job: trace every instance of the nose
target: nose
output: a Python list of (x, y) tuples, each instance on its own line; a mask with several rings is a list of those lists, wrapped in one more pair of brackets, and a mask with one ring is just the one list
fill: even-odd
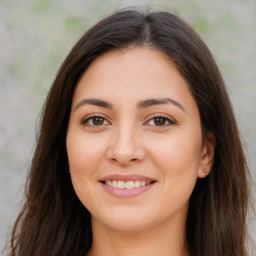
[(110, 146), (107, 153), (107, 157), (109, 160), (118, 164), (121, 166), (127, 166), (143, 161), (146, 155), (145, 152), (143, 145), (139, 142), (141, 141), (139, 137), (140, 137), (138, 133), (134, 127), (129, 126), (131, 127), (119, 127), (121, 128), (115, 130), (112, 135), (111, 137), (111, 141)]

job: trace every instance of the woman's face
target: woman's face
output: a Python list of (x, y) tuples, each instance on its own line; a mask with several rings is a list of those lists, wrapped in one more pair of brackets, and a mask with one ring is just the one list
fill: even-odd
[(76, 193), (81, 202), (91, 212), (93, 225), (99, 225), (121, 231), (134, 231), (151, 229), (162, 224), (167, 225), (173, 223), (184, 225), (187, 213), (189, 199), (198, 177), (202, 178), (206, 176), (205, 169), (210, 170), (213, 156), (213, 145), (207, 136), (203, 143), (202, 138), (199, 113), (197, 105), (190, 92), (187, 84), (178, 71), (175, 65), (161, 52), (144, 47), (124, 50), (111, 51), (96, 59), (89, 67), (78, 82), (73, 98), (67, 137), (67, 148), (72, 182)]

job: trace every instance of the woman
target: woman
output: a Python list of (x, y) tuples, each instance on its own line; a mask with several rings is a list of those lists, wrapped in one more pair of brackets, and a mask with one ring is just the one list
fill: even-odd
[(249, 199), (248, 170), (232, 108), (221, 75), (209, 50), (194, 31), (178, 17), (165, 12), (142, 13), (137, 11), (121, 11), (103, 20), (89, 30), (74, 47), (62, 65), (52, 86), (45, 104), (41, 126), (29, 176), (26, 201), (14, 227), (10, 255), (148, 255), (247, 256), (247, 242), (246, 221)]

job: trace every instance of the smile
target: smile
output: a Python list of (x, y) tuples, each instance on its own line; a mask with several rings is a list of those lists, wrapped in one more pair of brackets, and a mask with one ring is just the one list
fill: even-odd
[(157, 182), (157, 181), (149, 177), (135, 174), (123, 175), (117, 174), (113, 174), (115, 175), (110, 175), (102, 178), (100, 181), (105, 191), (112, 196), (122, 198), (128, 198), (136, 196), (141, 194), (151, 189)]
[(124, 189), (131, 189), (138, 188), (142, 187), (147, 186), (154, 182), (155, 181), (148, 181), (142, 180), (144, 181), (137, 180), (133, 181), (133, 180), (126, 181), (118, 180), (109, 180), (104, 182), (104, 184), (108, 186), (113, 188)]

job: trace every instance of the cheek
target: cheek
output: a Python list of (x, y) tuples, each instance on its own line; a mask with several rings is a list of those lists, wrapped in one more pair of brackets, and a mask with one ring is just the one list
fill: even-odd
[(155, 142), (150, 153), (155, 164), (159, 170), (167, 190), (171, 192), (169, 193), (176, 196), (174, 197), (184, 196), (184, 199), (188, 198), (192, 192), (196, 182), (200, 161), (200, 155), (201, 143), (200, 136), (197, 141), (196, 138), (190, 139), (184, 135), (183, 137), (179, 136), (175, 136), (169, 139), (166, 139), (162, 141)]
[(196, 140), (195, 138), (183, 136), (184, 137), (176, 135), (167, 139), (159, 140), (154, 142), (154, 147), (151, 147), (151, 155), (153, 155), (155, 160), (158, 164), (162, 166), (163, 169), (167, 169), (171, 168), (173, 171), (177, 170), (178, 172), (196, 168), (199, 166), (200, 158), (201, 143), (200, 139)]
[(90, 175), (91, 173), (96, 167), (99, 162), (99, 158), (100, 160), (102, 158), (103, 150), (102, 144), (94, 142), (96, 141), (89, 138), (84, 138), (84, 136), (80, 136), (77, 132), (75, 135), (70, 134), (67, 138), (67, 145), (68, 157), (71, 170), (76, 173), (82, 175)]
[(71, 130), (67, 137), (67, 145), (66, 143), (67, 148), (70, 171), (72, 183), (77, 195), (82, 202), (91, 189), (91, 184), (97, 182), (97, 170), (100, 163), (100, 159), (102, 159), (103, 151), (102, 153), (103, 146), (99, 143), (95, 143), (95, 141), (89, 138), (85, 138), (84, 134), (80, 133), (79, 131), (73, 132)]
[(100, 143), (95, 143), (95, 141), (87, 138), (78, 132), (74, 132), (67, 135), (67, 149), (70, 168), (71, 182), (72, 180), (73, 187), (77, 196), (84, 206), (87, 208), (88, 205), (91, 205), (91, 194), (93, 190), (93, 185), (97, 184), (97, 172), (98, 166), (102, 157), (102, 148)]

